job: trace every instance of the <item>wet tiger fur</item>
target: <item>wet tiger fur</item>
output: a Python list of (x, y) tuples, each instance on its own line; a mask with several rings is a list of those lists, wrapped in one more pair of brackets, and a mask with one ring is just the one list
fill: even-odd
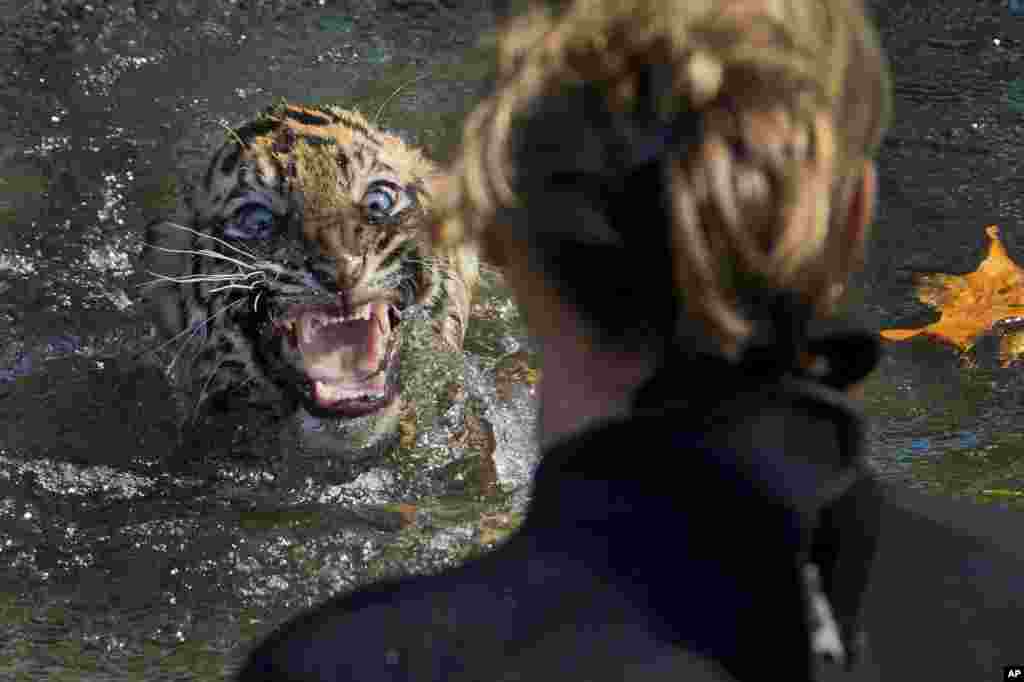
[(186, 220), (157, 222), (148, 226), (146, 267), (158, 279), (151, 295), (160, 329), (180, 344), (171, 365), (171, 375), (187, 397), (193, 419), (233, 404), (282, 416), (298, 414), (309, 430), (334, 434), (340, 448), (370, 446), (395, 430), (402, 399), (398, 371), (403, 355), (402, 321), (427, 317), (448, 349), (461, 350), (479, 263), (472, 248), (438, 254), (427, 239), (432, 224), (431, 189), (442, 177), (436, 165), (398, 137), (375, 128), (358, 113), (339, 108), (278, 105), (234, 131), (213, 158), (196, 190)]

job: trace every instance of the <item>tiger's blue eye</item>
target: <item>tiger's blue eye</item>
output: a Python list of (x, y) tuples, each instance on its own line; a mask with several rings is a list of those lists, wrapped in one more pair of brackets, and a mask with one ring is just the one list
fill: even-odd
[(383, 183), (379, 183), (371, 188), (364, 196), (362, 201), (362, 205), (370, 214), (387, 216), (393, 214), (398, 203), (397, 191), (390, 186)]
[(266, 239), (272, 234), (276, 221), (275, 215), (267, 208), (258, 204), (246, 204), (240, 208), (226, 226), (225, 233), (226, 237), (241, 239)]

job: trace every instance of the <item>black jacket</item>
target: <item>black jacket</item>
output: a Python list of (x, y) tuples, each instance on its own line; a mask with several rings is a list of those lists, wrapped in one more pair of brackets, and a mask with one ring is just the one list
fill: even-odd
[[(550, 449), (541, 462), (525, 524), (510, 540), (485, 557), (440, 575), (379, 584), (333, 599), (285, 624), (254, 650), (238, 677), (243, 682), (341, 681), (683, 680), (937, 679), (984, 680), (1013, 654), (1023, 657), (1019, 611), (1024, 573), (1016, 559), (987, 542), (958, 535), (933, 518), (880, 499), (877, 485), (859, 464), (861, 421), (842, 396), (825, 385), (842, 386), (869, 371), (878, 354), (872, 340), (854, 335), (835, 338), (819, 348), (846, 370), (813, 382), (796, 378), (770, 361), (738, 368), (706, 358), (667, 368), (638, 395), (636, 413), (628, 419), (600, 424)], [(817, 562), (848, 649), (858, 640), (862, 599), (881, 522), (883, 539), (866, 608), (869, 646), (852, 672), (818, 664), (811, 653), (808, 593), (801, 569), (807, 561)], [(933, 678), (918, 674), (924, 669), (944, 673)]]

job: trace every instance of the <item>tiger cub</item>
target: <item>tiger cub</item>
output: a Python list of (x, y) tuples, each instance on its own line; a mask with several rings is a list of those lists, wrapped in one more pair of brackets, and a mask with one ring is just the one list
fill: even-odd
[(282, 416), (297, 415), (309, 433), (328, 434), (328, 448), (370, 447), (395, 431), (402, 398), (398, 370), (404, 355), (400, 327), (411, 319), (427, 320), (447, 350), (461, 350), (478, 271), (478, 257), (472, 247), (437, 253), (428, 240), (433, 220), (430, 192), (442, 178), (440, 170), (419, 151), (396, 136), (375, 128), (359, 113), (335, 107), (309, 107), (284, 104), (276, 106), (236, 130), (214, 156), (195, 192), (185, 220), (156, 222), (147, 227), (146, 267), (158, 280), (151, 293), (159, 329), (178, 344), (169, 371), (184, 395), (193, 420), (230, 406)]

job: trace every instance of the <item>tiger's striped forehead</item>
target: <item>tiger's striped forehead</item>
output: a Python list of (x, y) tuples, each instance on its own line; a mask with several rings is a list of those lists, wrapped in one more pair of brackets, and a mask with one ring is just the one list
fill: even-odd
[(361, 224), (358, 204), (371, 183), (386, 180), (414, 192), (418, 201), (430, 201), (424, 185), (439, 171), (419, 150), (409, 146), (399, 137), (376, 129), (359, 113), (334, 107), (318, 109), (287, 105), (270, 110), (263, 116), (237, 130), (237, 140), (224, 146), (209, 166), (203, 187), (206, 198), (195, 205), (201, 220), (231, 213), (254, 192), (269, 201), (275, 213), (299, 212), (305, 237), (312, 242), (322, 241), (322, 232), (330, 226), (339, 226), (347, 233), (345, 241), (358, 240), (360, 233), (369, 232)]
[[(334, 107), (321, 110), (291, 106), (281, 109), (276, 118), (281, 125), (252, 139), (253, 150), (268, 153), (283, 164), (291, 162), (301, 166), (324, 165), (324, 172), (339, 173), (342, 180), (347, 180), (360, 171), (364, 173), (387, 172), (409, 181), (435, 172), (434, 166), (416, 149), (407, 146), (401, 138), (379, 130), (369, 124), (360, 113)], [(310, 167), (307, 172), (316, 173), (316, 169)]]

